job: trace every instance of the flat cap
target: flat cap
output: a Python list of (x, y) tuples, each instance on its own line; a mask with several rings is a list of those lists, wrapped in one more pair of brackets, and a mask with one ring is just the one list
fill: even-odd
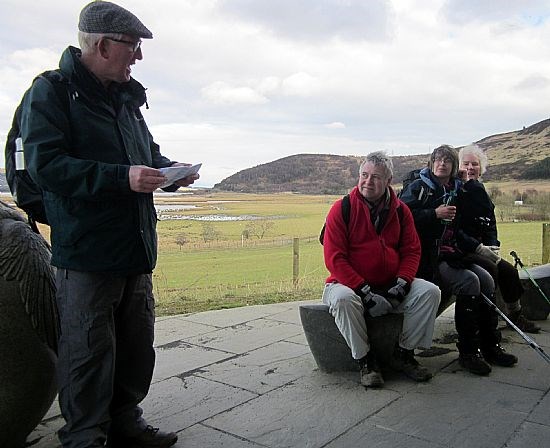
[(80, 31), (88, 33), (119, 33), (149, 39), (153, 37), (151, 31), (133, 14), (120, 6), (111, 2), (98, 0), (90, 3), (83, 8), (80, 14), (78, 27)]

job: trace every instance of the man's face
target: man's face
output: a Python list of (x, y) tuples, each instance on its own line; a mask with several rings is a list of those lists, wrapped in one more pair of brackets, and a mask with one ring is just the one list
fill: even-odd
[(383, 196), (386, 189), (391, 184), (391, 177), (387, 179), (386, 175), (385, 168), (379, 165), (377, 166), (367, 161), (363, 166), (359, 177), (358, 186), (361, 195), (371, 202), (375, 202)]
[(465, 170), (468, 181), (472, 179), (477, 180), (480, 176), (481, 172), (481, 168), (480, 163), (478, 159), (475, 155), (471, 154), (465, 154), (462, 160), (461, 165), (461, 169)]
[(122, 39), (118, 40), (105, 37), (105, 43), (109, 58), (107, 66), (103, 77), (109, 81), (121, 83), (129, 82), (131, 74), (131, 65), (135, 64), (135, 61), (143, 58), (139, 39), (135, 37), (124, 35)]

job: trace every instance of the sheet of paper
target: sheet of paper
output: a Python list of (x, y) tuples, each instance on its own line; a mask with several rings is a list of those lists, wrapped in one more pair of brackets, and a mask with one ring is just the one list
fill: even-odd
[(202, 163), (191, 166), (174, 166), (162, 168), (159, 169), (167, 178), (166, 182), (161, 185), (160, 188), (163, 188), (173, 184), (177, 180), (184, 178), (197, 173), (202, 165)]

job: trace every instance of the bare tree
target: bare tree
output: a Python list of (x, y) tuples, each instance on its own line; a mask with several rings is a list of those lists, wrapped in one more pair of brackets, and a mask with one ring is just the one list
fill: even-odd
[(201, 235), (203, 239), (204, 242), (208, 242), (212, 241), (219, 240), (222, 233), (218, 231), (211, 222), (205, 222), (203, 223), (202, 224), (202, 230)]
[(182, 233), (178, 234), (175, 240), (176, 244), (177, 244), (180, 246), (180, 250), (182, 249), (184, 245), (188, 243), (188, 238), (186, 233)]
[(248, 224), (243, 232), (248, 232), (248, 235), (256, 236), (259, 239), (263, 239), (267, 232), (273, 228), (275, 224), (274, 221), (263, 219), (264, 220), (253, 221)]

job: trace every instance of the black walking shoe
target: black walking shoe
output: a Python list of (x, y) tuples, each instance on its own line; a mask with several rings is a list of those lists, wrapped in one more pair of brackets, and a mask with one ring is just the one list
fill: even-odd
[[(512, 312), (507, 316), (518, 328), (524, 332), (534, 334), (539, 333), (540, 327), (533, 322), (529, 320), (522, 314), (521, 310)], [(507, 326), (511, 327), (508, 323)]]
[(479, 375), (488, 375), (492, 370), (490, 365), (485, 361), (483, 357), (479, 351), (472, 354), (463, 353), (459, 353), (459, 364), (465, 369), (474, 374)]
[(396, 346), (393, 353), (390, 363), (391, 366), (394, 370), (405, 373), (405, 375), (417, 382), (422, 382), (427, 381), (432, 378), (432, 373), (426, 368), (419, 364), (417, 360), (414, 357), (414, 350), (409, 350)]
[(493, 347), (487, 349), (483, 349), (482, 351), (484, 359), (491, 364), (506, 367), (511, 367), (518, 362), (518, 358), (514, 355), (506, 352), (501, 346), (497, 344)]
[(107, 446), (111, 448), (167, 448), (172, 446), (177, 442), (178, 438), (177, 434), (170, 432), (169, 433), (160, 431), (159, 428), (155, 428), (147, 424), (147, 427), (140, 433), (132, 437), (122, 437), (111, 434), (108, 436)]
[(379, 388), (383, 386), (384, 382), (379, 365), (377, 361), (376, 357), (372, 351), (368, 351), (370, 352), (361, 361), (360, 381), (362, 385), (368, 388)]

